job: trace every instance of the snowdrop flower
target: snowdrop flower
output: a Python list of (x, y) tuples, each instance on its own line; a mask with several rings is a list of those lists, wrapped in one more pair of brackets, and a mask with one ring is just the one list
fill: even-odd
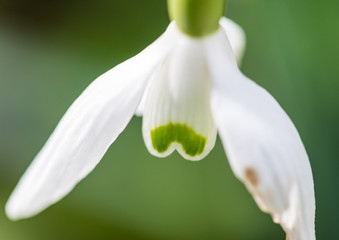
[(201, 160), (213, 149), (218, 131), (233, 172), (241, 180), (252, 195), (261, 210), (271, 214), (274, 222), (281, 224), (289, 240), (315, 240), (314, 224), (315, 204), (312, 174), (307, 154), (297, 131), (287, 114), (270, 94), (240, 72), (237, 65), (236, 58), (240, 61), (245, 41), (243, 30), (234, 23), (222, 17), (225, 1), (221, 0), (169, 0), (168, 4), (170, 15), (173, 21), (163, 35), (139, 54), (108, 71), (93, 82), (70, 107), (47, 142), (19, 182), (8, 202), (6, 208), (7, 215), (13, 220), (33, 216), (59, 200), (71, 191), (78, 182), (91, 172), (101, 159), (108, 148), (125, 128), (135, 113), (143, 116), (143, 137), (147, 148), (151, 154), (160, 157), (166, 157), (176, 149), (186, 160)]

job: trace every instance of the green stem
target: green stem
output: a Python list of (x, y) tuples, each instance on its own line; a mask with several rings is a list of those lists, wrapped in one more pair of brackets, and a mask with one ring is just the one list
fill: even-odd
[(171, 20), (175, 20), (177, 25), (181, 31), (191, 36), (196, 37), (201, 37), (209, 34), (216, 31), (219, 27), (219, 18), (223, 15), (225, 7), (226, 0), (167, 0), (168, 6), (169, 15)]

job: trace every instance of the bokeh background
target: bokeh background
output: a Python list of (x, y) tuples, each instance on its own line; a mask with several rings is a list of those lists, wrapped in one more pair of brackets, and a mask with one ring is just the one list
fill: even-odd
[[(272, 223), (270, 216), (261, 212), (246, 189), (232, 174), (219, 139), (214, 150), (202, 161), (190, 162), (183, 159), (176, 153), (165, 159), (155, 158), (146, 151), (141, 134), (141, 118), (135, 117), (110, 149), (95, 170), (61, 201), (35, 217), (13, 223), (7, 219), (3, 209), (6, 201), (23, 172), (40, 149), (68, 107), (93, 79), (117, 64), (139, 52), (161, 34), (169, 23), (165, 0), (100, 0), (0, 0), (0, 240), (109, 239), (194, 239), (198, 240), (213, 239), (261, 240), (285, 239), (284, 233), (278, 225)], [(242, 25), (246, 32), (248, 44), (242, 67), (243, 72), (268, 90), (277, 99), (293, 120), (299, 131), (309, 154), (313, 170), (317, 203), (316, 222), (317, 239), (338, 239), (339, 233), (339, 158), (339, 2), (335, 0), (320, 1), (316, 0), (230, 0), (226, 15)]]

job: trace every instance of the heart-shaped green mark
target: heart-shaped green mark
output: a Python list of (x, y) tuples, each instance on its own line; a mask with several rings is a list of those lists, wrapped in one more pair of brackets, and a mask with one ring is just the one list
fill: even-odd
[(196, 133), (193, 129), (185, 124), (177, 123), (168, 123), (168, 124), (160, 126), (152, 130), (151, 129), (151, 134), (152, 144), (155, 150), (160, 153), (164, 153), (170, 147), (171, 143), (176, 142), (180, 144), (186, 154), (192, 157), (197, 156), (203, 153), (206, 144), (207, 138), (201, 135)]

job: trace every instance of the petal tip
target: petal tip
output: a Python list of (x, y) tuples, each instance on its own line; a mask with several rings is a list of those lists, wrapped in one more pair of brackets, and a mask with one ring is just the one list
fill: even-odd
[[(10, 220), (15, 221), (25, 218), (26, 218), (26, 215), (23, 210), (22, 212), (20, 209), (20, 206), (11, 199), (8, 199), (10, 200), (6, 203), (5, 210), (6, 215)], [(29, 217), (28, 215), (27, 217)]]

